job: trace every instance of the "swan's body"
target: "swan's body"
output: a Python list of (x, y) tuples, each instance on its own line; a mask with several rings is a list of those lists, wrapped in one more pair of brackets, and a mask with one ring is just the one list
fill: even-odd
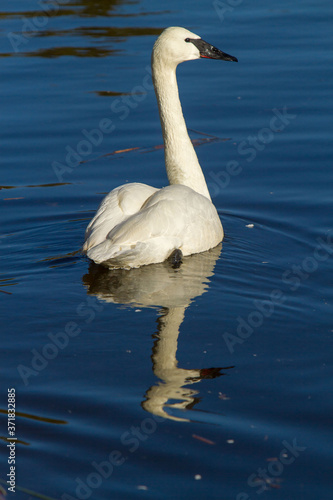
[(172, 27), (165, 30), (156, 41), (152, 55), (152, 75), (160, 114), (165, 150), (165, 162), (170, 185), (161, 189), (138, 183), (125, 184), (113, 190), (103, 200), (95, 216), (87, 227), (83, 249), (94, 262), (113, 268), (131, 268), (165, 261), (175, 249), (179, 249), (184, 256), (205, 251), (216, 246), (223, 238), (223, 230), (219, 216), (211, 200), (202, 170), (187, 131), (179, 99), (176, 77), (176, 67), (181, 62), (202, 57), (229, 60), (237, 60), (203, 41), (200, 37), (183, 28)]

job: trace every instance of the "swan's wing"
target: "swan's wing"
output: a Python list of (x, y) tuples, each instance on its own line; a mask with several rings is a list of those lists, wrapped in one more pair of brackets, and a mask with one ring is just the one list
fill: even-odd
[(158, 190), (156, 188), (140, 183), (130, 183), (118, 187), (111, 191), (102, 201), (94, 217), (89, 224), (85, 233), (85, 242), (83, 246), (83, 251), (87, 252), (91, 248), (99, 244), (105, 240), (109, 232), (116, 226), (132, 215), (138, 212), (147, 199)]
[(113, 228), (107, 236), (106, 240), (88, 251), (88, 256), (97, 263), (103, 263), (113, 267), (138, 267), (142, 265), (164, 261), (174, 249), (179, 248), (186, 255), (203, 251), (215, 246), (223, 239), (223, 230), (216, 210), (211, 201), (186, 186), (178, 185), (173, 185), (163, 189), (150, 196), (139, 212), (131, 216)]

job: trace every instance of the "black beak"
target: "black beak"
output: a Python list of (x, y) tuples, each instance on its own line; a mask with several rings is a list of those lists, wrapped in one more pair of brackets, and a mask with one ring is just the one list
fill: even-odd
[(196, 46), (200, 53), (200, 57), (202, 58), (217, 59), (221, 60), (238, 62), (238, 59), (235, 57), (227, 54), (215, 47), (201, 39), (187, 39)]

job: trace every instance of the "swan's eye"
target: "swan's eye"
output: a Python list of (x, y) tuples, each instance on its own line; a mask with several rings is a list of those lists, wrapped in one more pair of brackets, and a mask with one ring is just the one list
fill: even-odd
[(187, 38), (186, 37), (185, 42), (189, 43), (190, 42), (190, 38)]

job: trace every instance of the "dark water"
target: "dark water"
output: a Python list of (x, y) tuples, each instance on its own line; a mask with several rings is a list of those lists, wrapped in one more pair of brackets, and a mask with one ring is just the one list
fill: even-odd
[[(270, 1), (182, 2), (61, 1), (52, 3), (20, 0), (1, 5), (1, 206), (1, 289), (2, 326), (1, 397), (1, 479), (6, 481), (9, 472), (7, 438), (7, 388), (16, 390), (16, 498), (177, 499), (251, 500), (258, 498), (321, 500), (332, 498), (332, 262), (333, 258), (332, 205), (332, 77), (333, 7), (331, 1)], [(161, 187), (166, 184), (160, 126), (149, 74), (150, 51), (157, 35), (169, 25), (185, 26), (239, 59), (239, 64), (200, 60), (181, 65), (178, 72), (183, 109), (191, 133), (226, 234), (222, 248), (186, 259), (179, 271), (163, 264), (126, 272), (108, 272), (94, 267), (79, 252), (86, 226), (104, 194), (121, 183), (136, 180)]]

